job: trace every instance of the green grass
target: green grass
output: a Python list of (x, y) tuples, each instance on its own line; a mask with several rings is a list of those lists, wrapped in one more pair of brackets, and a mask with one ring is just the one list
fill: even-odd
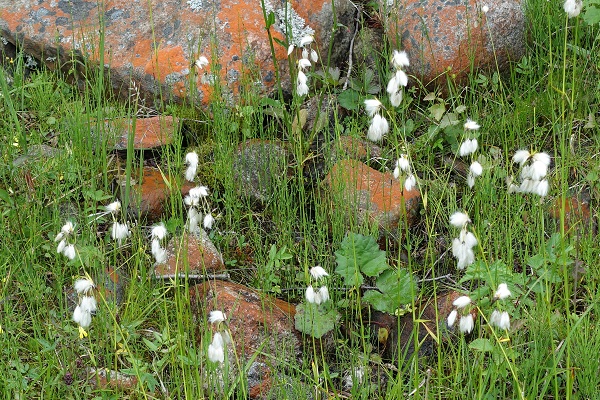
[[(368, 321), (373, 311), (357, 289), (347, 285), (336, 271), (336, 255), (348, 231), (378, 237), (378, 227), (350, 220), (321, 196), (319, 182), (310, 182), (303, 173), (306, 162), (315, 156), (327, 160), (333, 148), (325, 145), (317, 155), (309, 146), (316, 136), (323, 135), (327, 144), (345, 134), (364, 139), (369, 122), (362, 109), (341, 117), (336, 111), (328, 129), (304, 133), (291, 126), (302, 110), (302, 99), (296, 96), (288, 107), (274, 101), (267, 104), (249, 92), (236, 109), (219, 102), (219, 86), (208, 113), (191, 105), (164, 105), (167, 113), (184, 118), (184, 129), (157, 159), (163, 171), (181, 177), (186, 151), (194, 149), (200, 154), (199, 179), (211, 189), (210, 203), (218, 217), (210, 236), (222, 253), (233, 280), (295, 304), (302, 302), (311, 266), (322, 265), (329, 273), (330, 306), (341, 316), (322, 342), (305, 334), (302, 361), (281, 363), (284, 354), (265, 355), (278, 366), (274, 374), (285, 386), (273, 389), (272, 398), (459, 399), (527, 398), (589, 399), (598, 397), (600, 270), (597, 265), (600, 248), (595, 230), (566, 224), (561, 201), (583, 192), (590, 196), (591, 224), (596, 225), (600, 177), (598, 127), (590, 125), (590, 114), (599, 119), (600, 85), (599, 28), (566, 19), (558, 4), (534, 0), (526, 4), (529, 19), (527, 53), (505, 73), (475, 71), (463, 86), (450, 81), (444, 99), (426, 100), (427, 90), (409, 89), (401, 106), (385, 112), (392, 129), (383, 142), (381, 158), (370, 157), (368, 164), (381, 171), (391, 170), (400, 153), (408, 153), (424, 199), (418, 223), (379, 241), (389, 266), (408, 270), (419, 284), (412, 287), (407, 312), (419, 320), (418, 303), (455, 289), (474, 298), (479, 317), (471, 336), (443, 334), (447, 315), (440, 314), (430, 355), (398, 351), (392, 359), (376, 350), (378, 330)], [(107, 233), (109, 218), (89, 223), (87, 217), (115, 198), (113, 181), (118, 174), (133, 176), (149, 155), (128, 151), (117, 168), (105, 131), (104, 119), (144, 112), (134, 97), (124, 104), (103, 95), (107, 77), (91, 69), (83, 92), (69, 85), (60, 73), (42, 70), (28, 73), (20, 56), (0, 70), (0, 216), (0, 354), (1, 398), (246, 398), (249, 387), (240, 373), (223, 374), (205, 356), (211, 338), (205, 318), (192, 315), (187, 280), (164, 282), (153, 279), (148, 231), (143, 221), (133, 227), (125, 248), (117, 249)], [(248, 139), (281, 140), (290, 149), (289, 173), (282, 177), (268, 200), (260, 204), (244, 197), (230, 173), (236, 146)], [(129, 278), (121, 305), (109, 294), (98, 295), (99, 309), (85, 338), (80, 338), (77, 325), (71, 321), (73, 279), (89, 273), (102, 287), (102, 273), (108, 265)], [(511, 158), (516, 149), (546, 151), (553, 157), (548, 197), (507, 193), (506, 177), (519, 173)], [(459, 230), (448, 225), (449, 215), (458, 210), (469, 212), (479, 244), (474, 251), (480, 271), (458, 271), (449, 249)], [(480, 123), (478, 153), (485, 170), (472, 190), (450, 164), (471, 159), (454, 155), (465, 134), (461, 125), (468, 116)], [(514, 294), (504, 306), (511, 314), (512, 329), (507, 332), (491, 328), (486, 322), (497, 304), (489, 301), (497, 285), (507, 280)], [(86, 382), (87, 368), (108, 368), (139, 378), (133, 389), (97, 388)], [(54, 238), (67, 217), (76, 222), (78, 258), (70, 262), (56, 252)], [(163, 221), (182, 227), (187, 212), (178, 195), (170, 196)], [(438, 130), (432, 107), (441, 103), (461, 121), (457, 129)], [(41, 143), (60, 150), (55, 156), (31, 157), (18, 167), (12, 161)], [(333, 81), (316, 87), (313, 74), (309, 96), (339, 95), (342, 88)], [(235, 371), (251, 367), (240, 354), (224, 366)], [(368, 66), (358, 64), (351, 78), (364, 82)], [(372, 68), (386, 74), (387, 50)], [(557, 204), (559, 220), (550, 217), (551, 204)], [(421, 344), (414, 331), (410, 341), (417, 349)], [(364, 370), (365, 380), (357, 379), (357, 368)], [(354, 374), (355, 385), (343, 387)]]

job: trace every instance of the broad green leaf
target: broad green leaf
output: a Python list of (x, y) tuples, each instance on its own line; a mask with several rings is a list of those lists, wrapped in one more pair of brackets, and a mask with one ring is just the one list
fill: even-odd
[(340, 106), (348, 110), (357, 110), (360, 105), (360, 95), (358, 91), (352, 89), (348, 89), (338, 94), (338, 101)]
[(301, 304), (296, 307), (296, 313), (294, 317), (295, 323), (295, 328), (299, 331), (317, 338), (321, 338), (326, 333), (332, 330), (340, 317), (335, 308), (330, 308), (326, 305), (319, 305), (308, 303), (306, 304)]
[(440, 102), (433, 105), (428, 108), (431, 117), (435, 119), (436, 121), (440, 121), (444, 114), (446, 109), (445, 104)]
[(491, 352), (494, 350), (494, 346), (490, 340), (485, 338), (479, 338), (474, 340), (469, 344), (469, 348), (473, 350), (484, 352)]
[(372, 305), (375, 309), (392, 314), (402, 305), (410, 303), (413, 297), (413, 287), (414, 283), (409, 272), (404, 269), (396, 270), (390, 270), (386, 271), (379, 276), (376, 281), (376, 285), (379, 290), (369, 290), (363, 295), (363, 300)]
[(600, 9), (592, 6), (590, 6), (585, 8), (584, 12), (582, 13), (582, 17), (583, 21), (589, 25), (594, 25), (600, 23)]
[(541, 267), (545, 264), (546, 260), (544, 256), (540, 254), (538, 254), (528, 258), (527, 263), (527, 265), (534, 269), (537, 269)]
[(393, 314), (396, 309), (399, 305), (394, 302), (392, 297), (383, 293), (379, 292), (375, 290), (369, 290), (364, 293), (363, 297), (363, 301), (367, 302), (377, 310), (391, 314)]
[(373, 237), (361, 235), (356, 233), (349, 233), (342, 242), (340, 250), (335, 252), (337, 266), (335, 272), (341, 275), (344, 279), (346, 285), (351, 286), (359, 286), (363, 281), (363, 274), (374, 277), (389, 268), (387, 264), (385, 252), (379, 249), (379, 246)]

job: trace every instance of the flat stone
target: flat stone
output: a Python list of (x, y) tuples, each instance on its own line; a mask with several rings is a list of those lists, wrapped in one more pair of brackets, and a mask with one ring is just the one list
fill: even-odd
[(397, 231), (400, 221), (405, 221), (409, 225), (414, 224), (417, 220), (420, 203), (420, 192), (415, 188), (410, 191), (406, 191), (401, 183), (389, 172), (382, 173), (356, 160), (343, 160), (336, 163), (324, 180), (324, 185), (333, 202), (333, 206), (339, 208), (346, 214), (348, 218), (361, 224), (367, 223), (372, 224), (377, 224), (382, 232)]
[[(454, 308), (452, 302), (462, 295), (458, 292), (453, 291), (437, 295), (437, 313), (436, 309), (436, 303), (433, 299), (417, 302), (417, 317), (420, 322), (415, 322), (411, 312), (401, 316), (399, 320), (397, 316), (373, 310), (370, 323), (372, 331), (379, 353), (387, 360), (396, 360), (399, 354), (406, 353), (405, 361), (415, 352), (414, 339), (415, 323), (420, 345), (417, 350), (420, 357), (430, 356), (435, 353), (435, 349), (438, 344), (432, 334), (436, 336), (440, 341), (447, 342), (453, 339), (452, 330), (447, 327), (447, 317)], [(386, 330), (381, 333), (381, 329)], [(474, 317), (478, 314), (474, 313)]]
[[(167, 100), (181, 101), (185, 99), (207, 106), (217, 80), (221, 83), (219, 96), (229, 102), (240, 93), (257, 92), (269, 93), (276, 89), (276, 72), (280, 74), (285, 87), (290, 87), (287, 46), (274, 43), (274, 55), (271, 49), (260, 0), (224, 0), (217, 2), (197, 0), (160, 1), (156, 2), (121, 0), (92, 1), (84, 0), (0, 0), (0, 34), (7, 43), (0, 42), (0, 49), (18, 46), (37, 60), (50, 68), (69, 70), (74, 66), (80, 85), (85, 82), (85, 69), (91, 66), (100, 66), (110, 71), (110, 86), (123, 100), (139, 93), (139, 102), (159, 107)], [(330, 40), (336, 41), (331, 56), (332, 64), (346, 61), (352, 31), (355, 9), (349, 0), (298, 0), (293, 3), (265, 0), (266, 15), (273, 13), (275, 20), (270, 29), (273, 39), (287, 42), (285, 32), (291, 28), (292, 43), (298, 43), (303, 35), (313, 34), (325, 60)], [(206, 56), (211, 64), (200, 70), (193, 65), (200, 56)], [(274, 58), (280, 70), (275, 71)], [(105, 25), (100, 29), (99, 20)], [(218, 59), (212, 59), (212, 55), (218, 55)]]
[(189, 275), (198, 276), (203, 276), (206, 274), (213, 274), (225, 271), (225, 265), (221, 254), (212, 242), (205, 231), (200, 228), (198, 232), (193, 234), (186, 231), (181, 237), (175, 237), (171, 239), (167, 246), (167, 261), (163, 264), (156, 265), (154, 270), (156, 278), (173, 278), (176, 276), (183, 278)]
[(269, 393), (279, 380), (284, 367), (296, 364), (301, 353), (301, 340), (294, 328), (295, 306), (236, 283), (216, 280), (205, 282), (190, 288), (190, 296), (193, 314), (197, 324), (204, 327), (209, 312), (213, 310), (223, 311), (227, 317), (227, 325), (230, 330), (235, 350), (234, 354), (232, 346), (228, 346), (229, 360), (234, 360), (235, 355), (242, 358), (241, 364), (245, 365), (249, 360), (253, 360), (248, 372), (249, 398), (268, 398)]
[(138, 378), (135, 376), (125, 374), (121, 372), (104, 368), (87, 368), (88, 380), (92, 381), (96, 388), (115, 390), (130, 392), (134, 391), (138, 385)]
[[(509, 61), (519, 60), (524, 54), (526, 48), (524, 35), (526, 22), (523, 4), (518, 0), (470, 0), (466, 1), (428, 0), (409, 0), (394, 2), (390, 8), (390, 15), (385, 21), (384, 29), (393, 46), (407, 51), (411, 64), (408, 71), (418, 77), (426, 85), (440, 76), (440, 86), (447, 77), (446, 72), (460, 80), (464, 78), (473, 66), (475, 69), (488, 68), (495, 71), (497, 66), (501, 73), (507, 69)], [(481, 9), (485, 6), (490, 10), (486, 13)]]
[(248, 197), (260, 202), (266, 202), (275, 194), (287, 177), (288, 173), (288, 156), (287, 151), (282, 142), (253, 139), (244, 142), (239, 145), (234, 156), (232, 171), (233, 177), (240, 194), (245, 197)]
[(559, 195), (549, 207), (549, 213), (556, 223), (560, 225), (561, 214), (564, 209), (564, 217), (565, 231), (576, 236), (586, 233), (597, 231), (591, 216), (590, 203), (589, 205), (590, 198), (589, 194), (583, 194), (581, 195), (572, 195), (564, 199), (564, 208), (562, 206), (562, 199)]
[[(133, 145), (134, 149), (139, 150), (151, 149), (173, 143), (173, 136), (179, 128), (179, 120), (170, 116), (155, 116), (147, 118), (139, 118), (135, 120), (134, 142)], [(127, 118), (121, 118), (107, 121), (108, 128), (113, 132), (116, 142), (114, 146), (115, 150), (126, 150), (128, 143), (128, 134), (134, 130), (134, 120)]]

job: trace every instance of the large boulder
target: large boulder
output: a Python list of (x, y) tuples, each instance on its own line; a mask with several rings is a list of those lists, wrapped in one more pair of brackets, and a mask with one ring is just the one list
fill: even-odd
[(502, 72), (510, 60), (519, 60), (525, 52), (525, 16), (523, 6), (520, 0), (466, 0), (462, 1), (432, 0), (408, 0), (406, 1), (389, 2), (389, 13), (384, 28), (389, 39), (394, 46), (407, 51), (411, 64), (408, 70), (427, 84), (439, 77), (447, 78), (446, 72), (459, 80), (465, 77), (470, 68), (499, 68)]
[[(20, 47), (29, 55), (52, 68), (70, 69), (79, 66), (73, 60), (86, 60), (97, 66), (100, 62), (109, 70), (112, 89), (124, 97), (139, 93), (141, 100), (151, 104), (164, 99), (181, 100), (185, 98), (206, 104), (217, 80), (226, 99), (232, 99), (243, 90), (249, 90), (258, 86), (263, 93), (270, 93), (275, 87), (276, 73), (262, 9), (263, 3), (267, 14), (273, 13), (275, 21), (270, 30), (274, 39), (297, 44), (302, 36), (312, 33), (324, 60), (331, 40), (335, 40), (331, 62), (346, 60), (352, 33), (347, 29), (339, 26), (353, 26), (354, 8), (348, 0), (300, 0), (288, 3), (270, 0), (223, 0), (218, 2), (203, 0), (172, 0), (158, 1), (106, 0), (101, 2), (82, 0), (0, 0), (0, 50), (14, 50), (15, 46)], [(284, 85), (289, 87), (289, 72), (286, 46), (274, 42), (275, 56)], [(195, 67), (195, 61), (201, 56), (206, 56), (211, 64), (201, 69)]]

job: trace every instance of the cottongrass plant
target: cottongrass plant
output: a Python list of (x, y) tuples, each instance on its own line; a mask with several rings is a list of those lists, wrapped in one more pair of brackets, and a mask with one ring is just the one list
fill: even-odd
[(408, 84), (408, 75), (402, 70), (410, 65), (408, 56), (405, 51), (394, 50), (392, 54), (391, 61), (394, 71), (392, 77), (388, 83), (386, 90), (389, 96), (392, 106), (397, 107), (402, 103), (404, 89)]
[[(190, 233), (197, 233), (199, 230), (199, 224), (201, 220), (205, 229), (211, 229), (214, 222), (214, 218), (210, 212), (210, 206), (207, 199), (209, 194), (207, 186), (198, 186), (191, 189), (188, 194), (184, 198), (184, 202), (188, 207), (188, 215), (187, 228)], [(202, 213), (202, 212), (204, 212), (204, 217)]]
[(78, 304), (74, 310), (72, 318), (79, 326), (79, 330), (80, 338), (86, 337), (87, 333), (86, 329), (91, 325), (92, 320), (92, 316), (97, 310), (97, 302), (93, 294), (93, 290), (95, 286), (94, 282), (88, 278), (76, 280), (73, 286), (78, 296)]
[(397, 160), (395, 164), (395, 168), (393, 174), (396, 179), (403, 180), (403, 185), (406, 191), (411, 191), (415, 187), (417, 182), (416, 177), (413, 172), (409, 158), (407, 154), (401, 154)]
[[(483, 167), (478, 161), (474, 159), (474, 155), (478, 148), (478, 142), (476, 138), (468, 138), (463, 141), (459, 147), (459, 156), (463, 157), (470, 156), (471, 162), (467, 175), (466, 182), (469, 188), (473, 188), (475, 184), (475, 179), (483, 174)], [(470, 135), (470, 133), (479, 130), (480, 126), (475, 120), (467, 119), (463, 126), (467, 135)]]
[[(305, 294), (305, 298), (309, 303), (318, 305), (323, 303), (329, 300), (329, 291), (326, 285), (323, 285), (316, 290), (311, 283), (307, 288)], [(325, 269), (320, 266), (315, 266), (310, 269), (310, 274), (315, 284), (325, 278), (329, 275)]]
[(53, 241), (58, 242), (57, 249), (57, 253), (61, 254), (68, 258), (69, 260), (73, 260), (76, 256), (76, 250), (74, 244), (70, 243), (70, 239), (74, 236), (75, 229), (74, 225), (71, 221), (67, 221), (61, 228), (60, 232), (57, 235)]
[(124, 240), (131, 235), (131, 231), (129, 230), (129, 226), (127, 221), (122, 223), (117, 220), (117, 216), (121, 210), (121, 203), (118, 199), (105, 207), (105, 211), (96, 215), (100, 217), (110, 214), (113, 220), (113, 223), (110, 229), (111, 235), (111, 239), (117, 242), (119, 247)]
[(471, 333), (474, 327), (474, 320), (473, 316), (471, 312), (471, 305), (472, 301), (470, 297), (466, 296), (459, 296), (453, 303), (455, 309), (451, 311), (451, 312), (447, 318), (447, 324), (450, 329), (455, 325), (458, 319), (459, 332), (466, 334)]
[(380, 112), (383, 107), (382, 103), (377, 99), (368, 99), (364, 101), (365, 109), (368, 115), (372, 118), (368, 131), (367, 138), (374, 142), (379, 142), (389, 131), (389, 124), (385, 117), (382, 116)]
[[(391, 63), (394, 70), (392, 76), (388, 82), (386, 90), (389, 96), (390, 102), (393, 107), (397, 107), (402, 103), (404, 89), (408, 84), (408, 77), (403, 69), (409, 66), (409, 60), (406, 52), (394, 50), (391, 59)], [(389, 124), (387, 120), (381, 113), (383, 106), (380, 100), (376, 99), (366, 99), (364, 102), (365, 109), (371, 120), (368, 130), (367, 138), (374, 142), (379, 142), (389, 131)]]
[(473, 249), (477, 244), (478, 242), (474, 234), (468, 230), (468, 226), (471, 222), (471, 220), (467, 214), (462, 212), (455, 212), (450, 217), (450, 224), (455, 227), (461, 229), (458, 237), (453, 239), (452, 246), (452, 254), (457, 260), (457, 269), (461, 270), (472, 264), (475, 260), (475, 257)]
[[(306, 76), (305, 71), (312, 66), (311, 61), (317, 63), (319, 58), (316, 50), (312, 49), (311, 46), (314, 41), (314, 37), (311, 35), (307, 35), (302, 37), (299, 43), (299, 47), (302, 48), (301, 57), (297, 62), (297, 67), (298, 69), (296, 79), (296, 92), (298, 96), (303, 96), (307, 95), (309, 91), (307, 74)], [(288, 48), (288, 56), (291, 55), (296, 47), (293, 43)]]
[(155, 259), (156, 265), (165, 263), (167, 259), (167, 250), (161, 246), (161, 242), (166, 238), (168, 233), (165, 226), (162, 222), (153, 226), (151, 232), (151, 252)]
[(580, 13), (583, 7), (583, 2), (580, 0), (566, 0), (563, 5), (563, 8), (568, 17), (571, 18), (577, 17)]
[(543, 152), (531, 153), (527, 150), (518, 150), (513, 157), (513, 162), (519, 165), (521, 169), (519, 177), (521, 182), (519, 185), (513, 184), (514, 177), (508, 177), (508, 189), (509, 193), (528, 193), (535, 194), (541, 197), (545, 197), (548, 193), (549, 189), (549, 183), (546, 177), (551, 160), (551, 158), (547, 153)]
[(188, 166), (185, 173), (185, 179), (190, 182), (193, 182), (196, 176), (198, 164), (199, 164), (199, 158), (197, 152), (188, 152), (185, 157), (185, 162)]
[(498, 308), (494, 309), (490, 317), (489, 321), (490, 325), (495, 326), (500, 329), (506, 330), (510, 329), (510, 317), (507, 311), (502, 309), (502, 301), (510, 297), (511, 293), (506, 283), (499, 284), (494, 296), (493, 300), (499, 304)]
[(211, 343), (208, 347), (207, 352), (208, 359), (212, 362), (222, 364), (225, 360), (225, 345), (232, 343), (231, 337), (225, 326), (226, 316), (222, 311), (214, 310), (209, 313), (208, 322), (215, 326), (217, 331), (213, 334), (213, 338)]

